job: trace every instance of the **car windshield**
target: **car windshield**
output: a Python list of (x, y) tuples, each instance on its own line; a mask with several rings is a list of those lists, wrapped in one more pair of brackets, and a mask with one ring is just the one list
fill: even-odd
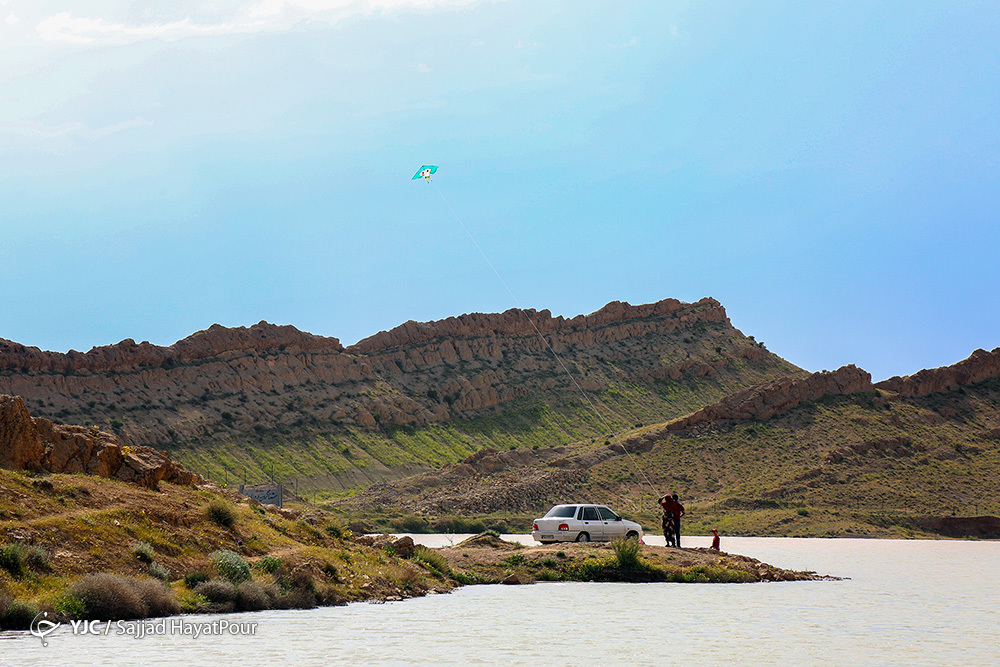
[(572, 518), (576, 512), (576, 506), (556, 506), (549, 510), (549, 511), (545, 516), (545, 518)]
[(600, 513), (603, 520), (608, 520), (612, 521), (617, 520), (621, 518), (607, 507), (599, 507), (598, 509)]

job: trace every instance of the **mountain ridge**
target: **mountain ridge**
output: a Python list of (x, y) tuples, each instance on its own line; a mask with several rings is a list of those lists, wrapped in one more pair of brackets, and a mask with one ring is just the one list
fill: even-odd
[[(123, 444), (161, 447), (210, 476), (238, 469), (280, 469), (284, 475), (353, 479), (358, 471), (376, 471), (384, 477), (412, 472), (413, 467), (459, 460), (482, 446), (530, 446), (540, 438), (563, 442), (613, 428), (675, 416), (738, 389), (775, 377), (806, 375), (733, 327), (720, 302), (706, 298), (690, 304), (671, 299), (636, 306), (613, 301), (592, 314), (566, 318), (545, 311), (513, 309), (495, 314), (474, 313), (426, 323), (408, 322), (345, 347), (338, 340), (266, 323), (229, 329), (215, 325), (164, 348), (130, 340), (84, 352), (50, 353), (0, 339), (0, 393), (22, 396), (33, 415), (54, 421), (112, 428)], [(604, 411), (599, 418), (584, 407), (581, 390)], [(524, 440), (511, 435), (526, 430), (537, 434)]]

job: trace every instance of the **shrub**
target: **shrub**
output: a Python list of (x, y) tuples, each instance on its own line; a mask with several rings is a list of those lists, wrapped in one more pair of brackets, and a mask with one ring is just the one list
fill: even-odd
[(804, 507), (796, 509), (797, 514), (804, 517), (809, 517), (810, 513), (809, 509), (808, 509)]
[(232, 551), (226, 550), (222, 550), (211, 553), (210, 557), (216, 568), (219, 575), (225, 579), (236, 585), (251, 578), (251, 573), (249, 564), (242, 556)]
[(429, 571), (446, 575), (450, 574), (451, 570), (446, 559), (438, 552), (432, 549), (422, 545), (416, 545), (414, 551), (413, 560)]
[(282, 562), (280, 558), (275, 556), (263, 556), (254, 563), (254, 567), (262, 572), (271, 574), (277, 571), (282, 566)]
[(148, 573), (156, 579), (163, 581), (169, 581), (171, 574), (171, 570), (162, 564), (157, 562), (152, 562), (148, 568)]
[(27, 572), (25, 552), (23, 543), (16, 542), (0, 546), (0, 567), (8, 571), (13, 578), (22, 578)]
[(194, 590), (197, 585), (210, 579), (208, 575), (202, 572), (192, 572), (185, 575), (184, 578), (185, 585), (189, 590)]
[(142, 597), (133, 586), (133, 582), (123, 577), (107, 573), (96, 573), (87, 575), (73, 583), (68, 592), (81, 602), (83, 610), (80, 617), (84, 619), (109, 620), (146, 618), (148, 609)]
[(153, 617), (170, 616), (180, 612), (180, 606), (171, 588), (164, 582), (158, 579), (147, 579), (135, 579), (132, 585), (146, 606), (146, 616)]
[(325, 526), (325, 530), (327, 534), (334, 538), (338, 539), (343, 537), (344, 529), (339, 523), (333, 521), (329, 521)]
[(209, 503), (207, 510), (207, 515), (209, 519), (218, 525), (227, 528), (232, 528), (237, 523), (238, 517), (236, 509), (229, 503), (219, 500), (214, 500)]
[(29, 629), (32, 622), (39, 612), (38, 608), (33, 603), (11, 600), (6, 600), (0, 599), (0, 629), (11, 630), (25, 630)]
[(37, 571), (44, 571), (49, 569), (50, 561), (49, 551), (40, 545), (28, 545), (24, 547), (24, 554), (25, 562), (30, 569)]
[(203, 596), (211, 602), (218, 603), (234, 602), (236, 599), (237, 591), (235, 586), (228, 581), (216, 578), (198, 584), (194, 589), (196, 593)]
[(277, 598), (274, 603), (275, 608), (286, 609), (311, 609), (316, 607), (316, 595), (314, 591), (301, 588), (295, 588)]
[(137, 540), (132, 543), (131, 549), (134, 556), (140, 561), (147, 564), (152, 563), (155, 553), (152, 545), (147, 542), (141, 540)]
[(518, 553), (510, 555), (504, 562), (511, 566), (516, 566), (520, 565), (524, 562), (525, 558), (523, 554)]
[(262, 584), (255, 581), (252, 580), (241, 583), (236, 591), (236, 606), (241, 611), (257, 611), (271, 608), (275, 595), (268, 595), (268, 592)]
[(639, 556), (640, 550), (640, 545), (638, 539), (616, 539), (612, 541), (612, 545), (615, 555), (615, 564), (618, 569), (624, 571), (629, 571), (642, 569), (642, 563)]

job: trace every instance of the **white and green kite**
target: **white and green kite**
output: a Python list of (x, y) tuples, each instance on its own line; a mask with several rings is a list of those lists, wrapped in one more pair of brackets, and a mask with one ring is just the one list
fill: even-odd
[(411, 180), (416, 180), (420, 178), (424, 178), (427, 181), (433, 180), (431, 178), (432, 174), (436, 173), (438, 167), (433, 165), (423, 165), (414, 175)]

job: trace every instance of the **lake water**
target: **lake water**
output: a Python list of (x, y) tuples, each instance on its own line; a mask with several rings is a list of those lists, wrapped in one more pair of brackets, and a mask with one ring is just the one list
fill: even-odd
[[(528, 586), (468, 586), (449, 594), (383, 604), (364, 603), (305, 611), (279, 611), (221, 616), (186, 616), (174, 620), (190, 624), (219, 623), (256, 623), (253, 636), (227, 634), (196, 637), (179, 633), (136, 638), (111, 627), (108, 635), (82, 636), (63, 625), (47, 638), (48, 646), (27, 633), (0, 633), (0, 665), (175, 665), (220, 667), (226, 663), (289, 665), (366, 664), (568, 664), (927, 665), (1000, 665), (1000, 542), (750, 538), (723, 538), (723, 550), (748, 555), (778, 566), (851, 578), (845, 581), (744, 584), (636, 584), (540, 583)], [(441, 546), (462, 536), (413, 536), (429, 546)], [(685, 546), (708, 546), (709, 538), (687, 537)], [(662, 538), (648, 536), (647, 542), (662, 544)]]

